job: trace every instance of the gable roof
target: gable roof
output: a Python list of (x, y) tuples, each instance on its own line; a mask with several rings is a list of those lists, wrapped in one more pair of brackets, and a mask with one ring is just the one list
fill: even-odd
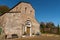
[(7, 13), (11, 10), (21, 3), (27, 3), (31, 5), (29, 2), (21, 1), (19, 2), (13, 7), (9, 10), (8, 11), (8, 12), (2, 13), (0, 16), (1, 16), (6, 13)]

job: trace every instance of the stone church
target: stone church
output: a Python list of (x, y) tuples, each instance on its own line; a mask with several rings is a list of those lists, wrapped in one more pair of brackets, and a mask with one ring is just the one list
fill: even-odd
[(32, 7), (30, 3), (22, 2), (21, 2), (16, 5), (11, 9), (10, 10), (9, 12), (5, 13), (4, 14), (0, 16), (0, 23), (3, 28), (4, 34), (5, 34), (7, 38), (11, 37), (16, 34), (19, 38), (20, 37), (24, 35), (28, 36), (32, 36), (34, 34), (38, 34), (39, 33), (40, 35), (40, 26), (36, 19), (35, 18), (35, 11), (33, 7)]

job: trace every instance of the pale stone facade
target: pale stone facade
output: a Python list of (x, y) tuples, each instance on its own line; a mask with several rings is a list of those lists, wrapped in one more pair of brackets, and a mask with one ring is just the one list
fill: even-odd
[[(23, 36), (24, 33), (27, 32), (25, 33), (30, 35), (28, 36), (32, 36), (33, 32), (34, 34), (39, 33), (40, 33), (40, 28), (38, 27), (40, 27), (38, 22), (36, 21), (35, 16), (35, 11), (31, 5), (28, 3), (22, 2), (16, 6), (7, 13), (3, 14), (5, 15), (0, 16), (0, 24), (2, 25), (5, 35), (8, 35), (6, 36), (11, 37), (12, 34), (17, 34), (19, 38), (20, 37)], [(29, 31), (28, 32), (28, 30), (29, 30)]]

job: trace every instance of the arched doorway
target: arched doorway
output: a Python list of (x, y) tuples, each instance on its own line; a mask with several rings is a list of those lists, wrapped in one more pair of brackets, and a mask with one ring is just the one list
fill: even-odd
[(27, 19), (25, 23), (25, 29), (26, 35), (29, 35), (30, 37), (32, 33), (30, 32), (32, 31), (31, 26), (31, 20), (29, 19)]

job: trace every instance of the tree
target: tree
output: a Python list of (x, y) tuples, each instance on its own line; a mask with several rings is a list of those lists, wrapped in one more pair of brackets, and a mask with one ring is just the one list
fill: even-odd
[(52, 33), (52, 31), (55, 26), (53, 22), (49, 22), (47, 23), (46, 24), (46, 28), (49, 28), (49, 32)]
[(53, 22), (48, 22), (47, 24), (46, 22), (46, 27), (49, 28), (54, 28), (55, 26)]
[(46, 26), (44, 22), (41, 22), (40, 24), (40, 28), (45, 28)]
[(0, 15), (4, 13), (9, 11), (9, 7), (5, 6), (0, 6)]
[(57, 27), (58, 27), (58, 34), (60, 34), (60, 30), (59, 23)]
[(41, 22), (40, 25), (41, 32), (45, 33), (44, 29), (46, 26), (44, 22)]

